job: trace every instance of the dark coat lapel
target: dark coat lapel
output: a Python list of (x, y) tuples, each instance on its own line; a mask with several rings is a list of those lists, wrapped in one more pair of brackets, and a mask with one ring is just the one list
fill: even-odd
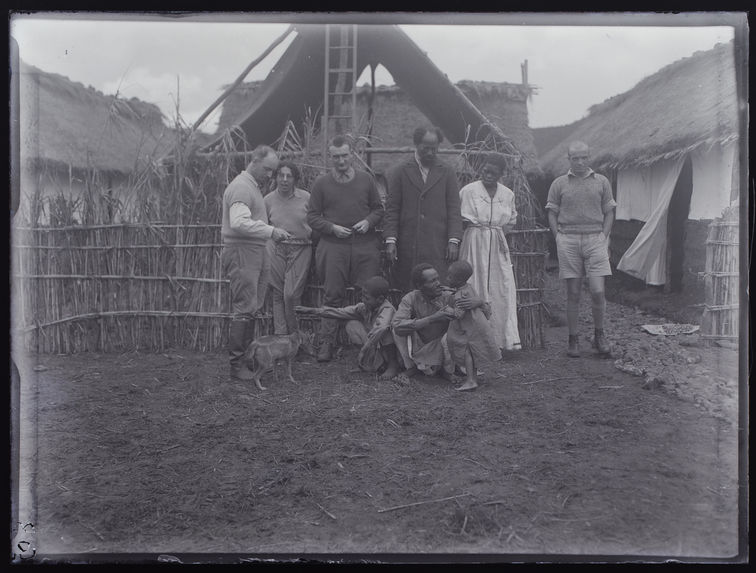
[(410, 181), (417, 189), (418, 193), (422, 192), (424, 188), (424, 184), (421, 177), (419, 169), (414, 158), (413, 157), (405, 163), (404, 169), (407, 176)]
[(423, 193), (427, 192), (430, 189), (443, 177), (444, 171), (439, 164), (434, 164), (431, 168), (429, 172), (427, 177), (426, 182), (423, 187)]

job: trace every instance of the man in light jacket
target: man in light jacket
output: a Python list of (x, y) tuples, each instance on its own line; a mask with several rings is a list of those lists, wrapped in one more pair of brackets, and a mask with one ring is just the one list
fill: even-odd
[(246, 169), (233, 179), (224, 191), (222, 206), (222, 243), (221, 260), (224, 274), (230, 281), (232, 319), (229, 332), (230, 376), (245, 381), (253, 380), (253, 376), (243, 360), (244, 352), (251, 338), (253, 316), (263, 304), (269, 273), (269, 261), (266, 245), (269, 240), (280, 241), (290, 238), (289, 232), (269, 224), (266, 208), (263, 199), (263, 191), (280, 162), (274, 150), (267, 146), (258, 146), (252, 153), (252, 158)]

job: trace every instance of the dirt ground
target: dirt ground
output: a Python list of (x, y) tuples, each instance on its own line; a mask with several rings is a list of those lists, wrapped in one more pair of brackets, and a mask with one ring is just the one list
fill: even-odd
[(405, 386), (351, 371), (357, 350), (347, 349), (333, 363), (321, 364), (306, 355), (294, 365), (295, 384), (266, 377), (268, 391), (227, 379), (227, 356), (178, 350), (162, 354), (38, 356), (22, 367), (27, 392), (37, 392), (37, 559), (76, 554), (82, 559), (110, 553), (163, 554), (162, 561), (190, 553), (234, 555), (231, 560), (257, 556), (325, 553), (341, 555), (340, 559), (411, 560), (410, 554), (442, 554), (441, 560), (455, 561), (455, 555), (488, 554), (501, 561), (559, 560), (565, 557), (602, 555), (654, 561), (664, 558), (728, 560), (738, 553), (738, 487), (738, 428), (738, 351), (701, 345), (696, 335), (658, 337), (644, 333), (639, 325), (665, 322), (665, 318), (609, 302), (607, 329), (613, 357), (600, 359), (590, 349), (590, 309), (587, 295), (581, 312), (583, 358), (567, 358), (562, 293), (552, 272), (546, 296), (551, 317), (545, 348), (511, 353), (496, 371), (486, 372), (477, 392), (460, 393), (442, 379), (424, 378)]

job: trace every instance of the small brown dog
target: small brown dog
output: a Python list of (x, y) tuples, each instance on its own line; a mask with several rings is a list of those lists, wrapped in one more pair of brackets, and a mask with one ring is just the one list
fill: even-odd
[(261, 390), (267, 389), (261, 383), (260, 379), (263, 373), (273, 370), (276, 381), (278, 381), (277, 363), (285, 360), (288, 378), (291, 382), (296, 383), (292, 375), (292, 363), (300, 348), (312, 356), (315, 352), (310, 336), (303, 332), (298, 330), (288, 335), (268, 335), (260, 337), (250, 343), (245, 353), (245, 359), (252, 370), (257, 387)]

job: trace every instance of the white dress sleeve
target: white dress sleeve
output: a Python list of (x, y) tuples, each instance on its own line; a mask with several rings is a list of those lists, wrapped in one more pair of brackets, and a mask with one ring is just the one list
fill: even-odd
[(478, 223), (477, 211), (475, 207), (475, 202), (474, 198), (476, 191), (476, 181), (463, 187), (460, 191), (460, 204), (462, 219), (473, 224)]

